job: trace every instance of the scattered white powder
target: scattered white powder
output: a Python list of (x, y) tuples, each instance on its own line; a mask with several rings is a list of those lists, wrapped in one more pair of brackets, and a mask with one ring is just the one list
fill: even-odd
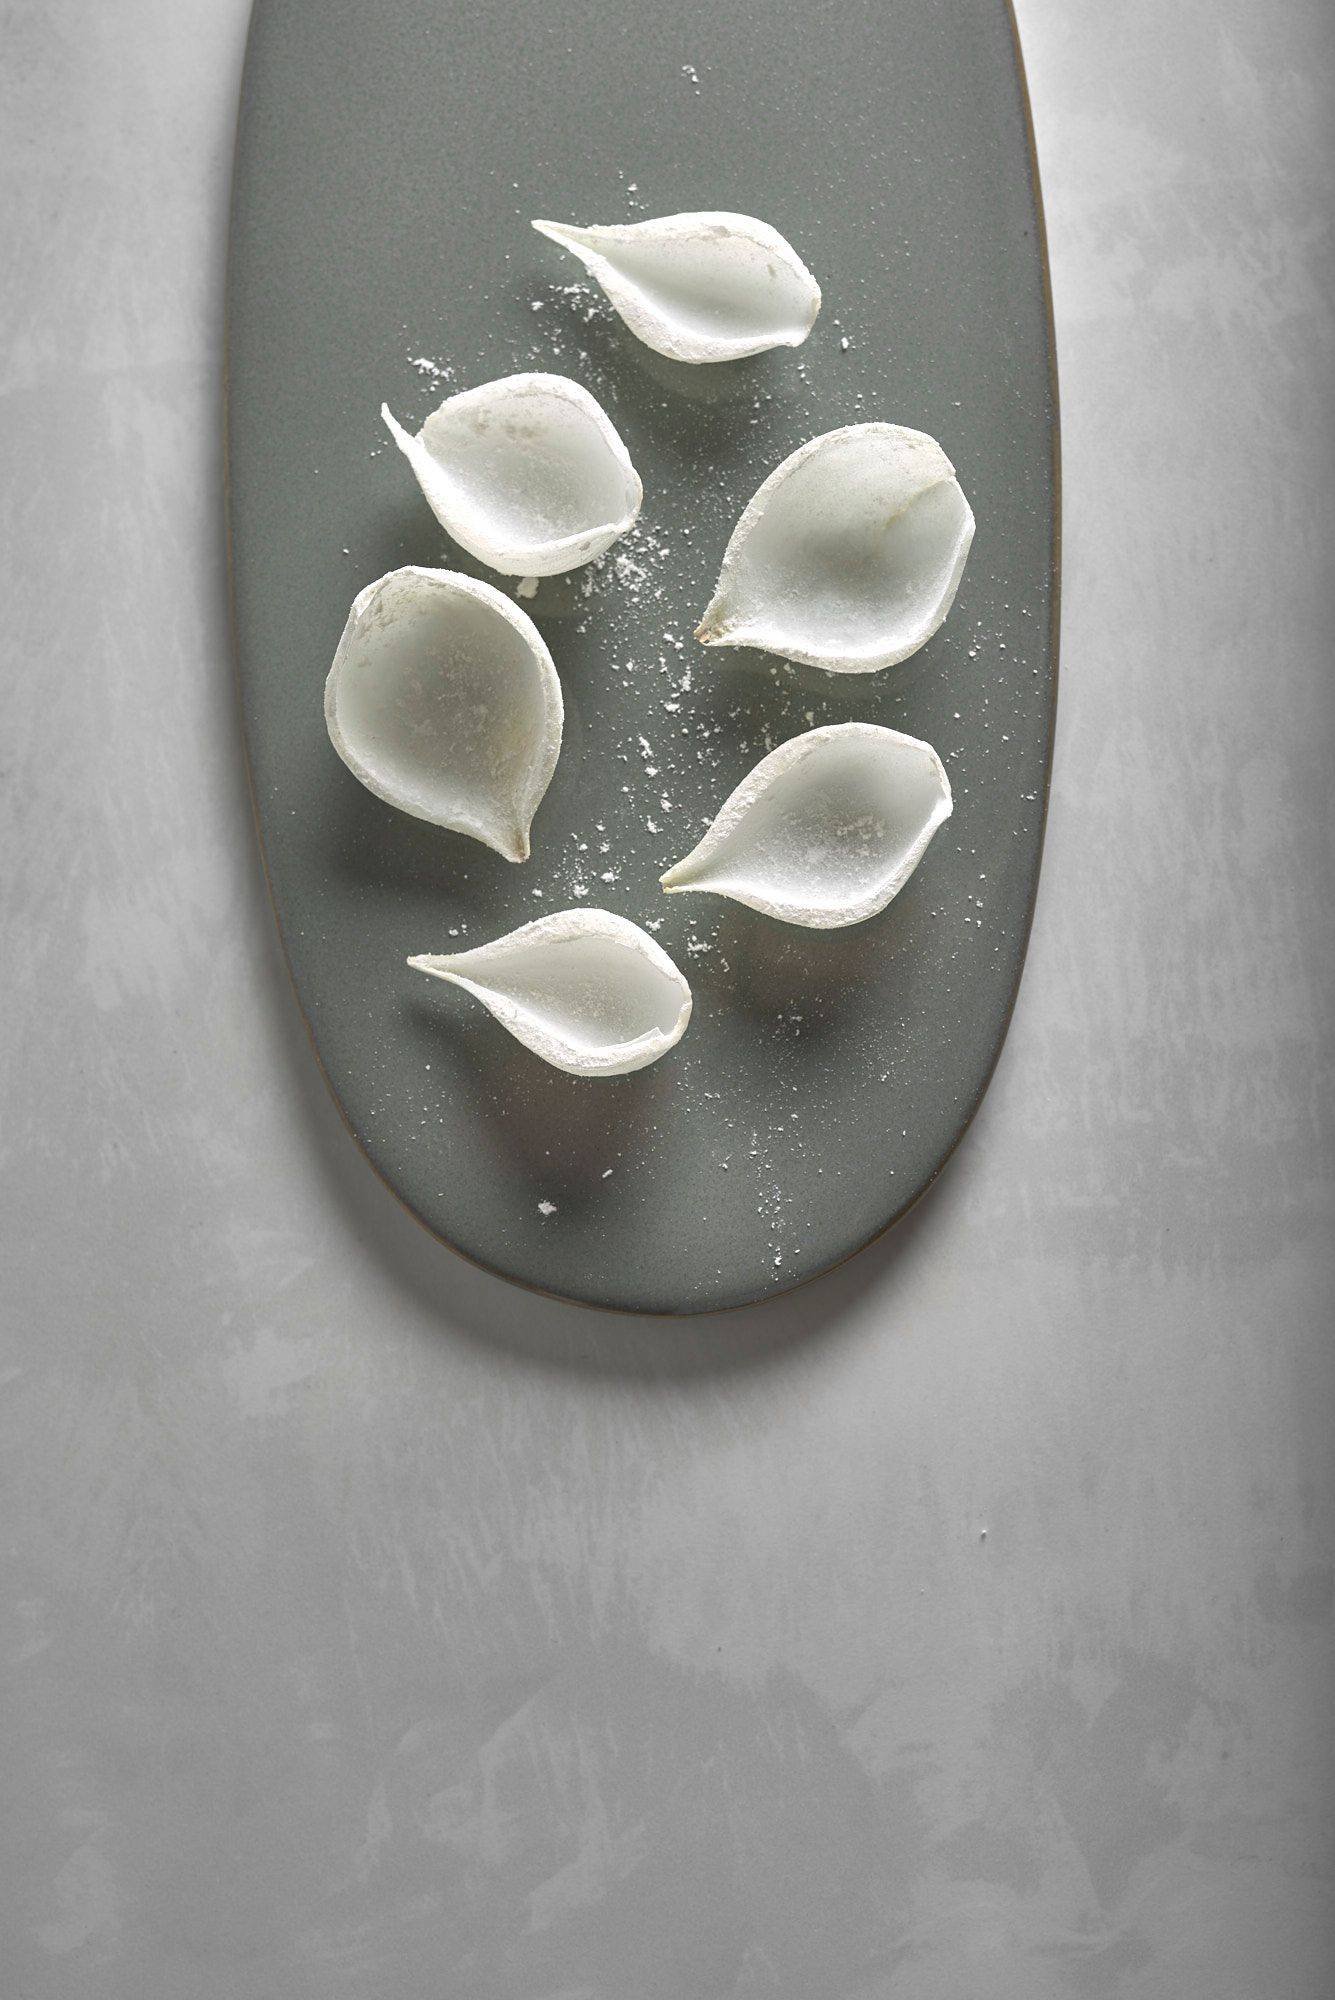
[[(706, 657), (698, 694), (693, 687), (692, 605), (705, 601), (741, 499), (782, 456), (792, 430), (821, 415), (803, 357), (793, 359), (783, 391), (760, 390), (729, 408), (733, 437), (749, 440), (746, 461), (711, 466), (710, 418), (704, 409), (690, 413), (697, 447), (689, 521), (669, 513), (666, 530), (641, 521), (600, 559), (543, 587), (540, 619), (569, 620), (564, 629), (583, 636), (582, 697), (603, 718), (600, 750), (616, 774), (604, 795), (619, 817), (609, 822), (578, 821), (564, 841), (534, 844), (534, 861), (544, 883), (528, 893), (557, 906), (604, 899), (663, 940), (719, 998), (728, 981), (728, 961), (721, 947), (738, 919), (726, 910), (685, 913), (674, 902), (653, 916), (658, 872), (690, 846), (738, 779), (776, 740), (847, 717), (836, 696), (813, 692), (791, 668), (777, 664), (731, 683)], [(804, 1220), (795, 1168), (809, 1144), (798, 1112), (756, 1103), (748, 1157), (737, 1099), (708, 1088), (689, 1041), (677, 1055), (685, 1116), (704, 1101), (703, 1116), (720, 1120), (715, 1162), (755, 1212), (776, 1290), (783, 1270), (803, 1261)], [(601, 292), (575, 282), (547, 285), (509, 349), (508, 368), (560, 367), (585, 383), (619, 426), (636, 421), (603, 333), (615, 316)], [(792, 1006), (771, 1011), (759, 1031), (773, 1038), (776, 1089), (798, 1103), (800, 1071), (785, 1071), (783, 1044), (815, 1039), (824, 1011), (818, 1000), (806, 1018)], [(980, 622), (962, 640), (983, 684), (1005, 643)], [(970, 761), (1011, 740), (997, 728), (978, 745), (941, 750), (965, 776)], [(426, 384), (453, 383), (454, 369), (423, 354), (409, 360)], [(672, 399), (641, 383), (649, 424), (669, 424)], [(877, 1049), (865, 1080), (898, 1089), (904, 1080)], [(974, 952), (983, 909), (981, 874), (965, 936)], [(540, 580), (512, 579), (515, 599), (532, 602)], [(835, 1180), (843, 1169), (816, 1157), (805, 1170)], [(996, 684), (1014, 699), (1016, 659)], [(894, 726), (913, 726), (902, 706), (883, 717)], [(699, 71), (685, 63), (681, 73), (698, 91)], [(856, 343), (834, 323), (842, 354)], [(544, 1221), (557, 1213), (555, 1201), (536, 1204)], [(969, 795), (956, 778), (957, 799)]]

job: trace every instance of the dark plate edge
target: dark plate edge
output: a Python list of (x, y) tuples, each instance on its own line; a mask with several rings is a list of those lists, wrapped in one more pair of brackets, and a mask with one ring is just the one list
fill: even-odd
[(1049, 383), (1052, 489), (1049, 734), (1050, 748), (1045, 771), (1035, 875), (1014, 981), (992, 1059), (950, 1145), (921, 1187), (863, 1241), (836, 1259), (773, 1290), (731, 1304), (654, 1307), (616, 1305), (547, 1289), (473, 1256), (434, 1229), (404, 1198), (366, 1149), (325, 1066), (296, 981), (278, 909), (259, 812), (242, 692), (237, 629), (231, 466), (231, 364), (232, 251), (236, 212), (236, 169), (259, 11), (256, 0), (248, 30), (233, 141), (233, 176), (225, 257), (221, 393), (223, 489), (229, 620), (234, 692), (253, 827), (268, 903), (292, 997), (318, 1069), (344, 1127), (364, 1161), (401, 1209), (433, 1240), (466, 1263), (529, 1294), (585, 1310), (636, 1317), (674, 1319), (744, 1311), (782, 1299), (837, 1271), (895, 1228), (929, 1193), (965, 1138), (989, 1088), (1007, 1040), (1023, 976), (1041, 879), (1055, 750), (1055, 726), (1060, 667), (1062, 485), (1059, 385), (1048, 240), (1030, 94), (1014, 0), (1004, 0), (1013, 49), (1028, 158), (1043, 300)]

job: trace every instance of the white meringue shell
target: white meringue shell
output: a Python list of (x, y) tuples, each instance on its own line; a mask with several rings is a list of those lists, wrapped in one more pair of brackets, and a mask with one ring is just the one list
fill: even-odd
[(956, 593), (974, 533), (974, 517), (944, 450), (925, 433), (874, 421), (836, 430), (809, 440), (769, 475), (749, 502), (729, 540), (715, 593), (695, 634), (706, 645), (759, 647), (791, 660), (841, 673), (871, 673), (899, 663), (918, 651), (943, 623)]
[(413, 437), (383, 405), (381, 416), (414, 471), (429, 506), (449, 535), (479, 561), (504, 575), (540, 577), (563, 573), (594, 560), (633, 525), (642, 503), (643, 487), (618, 432), (593, 396), (579, 384), (560, 375), (525, 373), (503, 378), (445, 399)]
[(474, 995), (514, 1037), (549, 1064), (576, 1076), (607, 1076), (629, 1073), (653, 1063), (680, 1039), (690, 1019), (692, 999), (688, 984), (672, 960), (643, 929), (619, 915), (598, 908), (579, 908), (544, 916), (482, 947), (443, 956), (419, 955), (406, 961), (412, 968), (457, 985)]
[(573, 252), (595, 279), (632, 332), (658, 354), (690, 364), (735, 360), (781, 346), (798, 346), (807, 338), (821, 307), (820, 287), (795, 250), (777, 230), (754, 217), (726, 212), (682, 213), (624, 225), (576, 227), (535, 219), (533, 229)]
[(792, 924), (827, 930), (860, 922), (879, 912), (898, 894), (953, 806), (949, 779), (935, 750), (926, 742), (874, 724), (852, 722), (816, 728), (785, 743), (765, 757), (731, 794), (698, 845), (660, 879), (666, 892), (703, 891), (725, 895), (761, 913)]
[(560, 687), (547, 646), (527, 614), (491, 584), (453, 572), (409, 566), (386, 574), (358, 593), (325, 684), (325, 717), (332, 745), (348, 768), (372, 793), (415, 817), (470, 835), (516, 863), (528, 858), (530, 823), (554, 772), (562, 740), (563, 706)]

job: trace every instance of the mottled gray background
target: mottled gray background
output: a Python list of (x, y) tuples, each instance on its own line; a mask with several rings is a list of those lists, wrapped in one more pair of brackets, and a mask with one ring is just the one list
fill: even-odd
[(1, 718), (5, 1691), (0, 1701), (4, 2000), (1099, 2000), (1327, 2000), (1332, 1988), (1332, 1035), (1332, 591), (1331, 18), (1326, 0), (1199, 6), (1022, 0), (1051, 232), (1067, 462), (1063, 694), (1045, 883), (1016, 1023), (983, 1114), (939, 1188), (897, 1233), (827, 1281), (750, 1315), (683, 1325), (602, 1319), (538, 1301), (464, 1267), (415, 1228), (356, 1155), (313, 1069), (280, 966), (250, 833), (229, 679), (218, 415), (224, 220), (245, 0), (6, 0), (1, 9), (4, 679)]

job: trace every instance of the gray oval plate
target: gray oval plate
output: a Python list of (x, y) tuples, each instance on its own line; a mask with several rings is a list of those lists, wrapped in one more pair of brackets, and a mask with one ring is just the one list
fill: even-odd
[[(437, 0), (259, 0), (242, 91), (230, 260), (228, 447), (236, 648), (257, 817), (279, 928), (318, 1056), (355, 1137), (392, 1189), (439, 1238), (505, 1277), (578, 1301), (644, 1311), (703, 1311), (768, 1297), (843, 1259), (895, 1220), (935, 1178), (978, 1105), (1001, 1046), (1020, 975), (1039, 869), (1055, 697), (1056, 408), (1043, 246), (1022, 77), (1003, 0), (780, 8), (765, 0), (692, 0), (669, 9), (586, 0), (443, 11)], [(407, 420), (453, 389), (533, 366), (574, 375), (602, 400), (627, 442), (647, 490), (641, 526), (594, 570), (543, 582), (529, 606), (550, 646), (566, 693), (566, 744), (524, 867), (397, 813), (362, 789), (336, 759), (322, 727), (322, 683), (355, 591), (409, 561), (478, 571), (438, 530), (376, 414), (383, 397)], [(875, 415), (931, 431), (953, 457), (980, 526), (957, 602), (943, 630), (915, 659), (880, 677), (833, 678), (747, 653), (707, 653), (690, 638), (736, 515), (762, 477), (809, 435)], [(860, 716), (928, 737), (948, 762), (957, 809), (902, 895), (882, 916), (842, 933), (800, 932), (710, 897), (663, 898), (656, 881), (765, 749), (811, 725)], [(658, 1066), (622, 1080), (584, 1082), (546, 1068), (463, 996), (407, 971), (405, 957), (483, 940), (582, 899), (648, 922), (693, 983), (696, 1013), (684, 1043)], [(563, 253), (528, 229), (531, 215), (590, 222), (719, 206), (764, 216), (789, 236), (820, 277), (826, 304), (807, 346), (716, 370), (670, 364), (636, 343)]]

